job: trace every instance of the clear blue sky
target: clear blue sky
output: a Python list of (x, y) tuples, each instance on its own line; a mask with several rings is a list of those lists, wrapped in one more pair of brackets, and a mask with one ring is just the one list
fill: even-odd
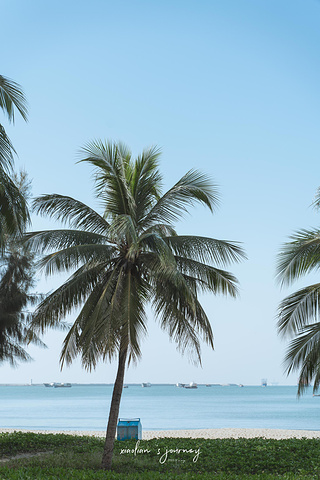
[[(33, 194), (60, 193), (73, 196), (96, 207), (89, 166), (75, 164), (78, 148), (94, 138), (125, 141), (136, 155), (145, 147), (158, 144), (163, 152), (161, 166), (167, 188), (191, 168), (198, 168), (212, 176), (219, 185), (222, 199), (220, 208), (214, 215), (202, 208), (195, 208), (186, 220), (178, 225), (179, 233), (190, 233), (243, 242), (249, 261), (229, 268), (238, 276), (241, 286), (241, 297), (237, 301), (205, 295), (203, 303), (211, 320), (215, 335), (215, 352), (203, 346), (203, 368), (195, 368), (176, 352), (175, 347), (159, 329), (150, 312), (149, 335), (143, 345), (143, 360), (127, 372), (126, 382), (202, 382), (259, 384), (262, 377), (281, 383), (296, 384), (297, 374), (285, 378), (282, 363), (287, 344), (277, 337), (275, 317), (278, 303), (284, 295), (314, 280), (307, 278), (287, 290), (280, 291), (274, 280), (276, 256), (279, 247), (295, 229), (320, 226), (320, 214), (309, 208), (320, 181), (319, 157), (320, 97), (320, 3), (315, 0), (177, 0), (69, 1), (3, 0), (1, 73), (23, 85), (30, 107), (29, 124), (17, 118), (15, 126), (4, 124), (19, 154), (17, 166), (25, 168), (33, 180)], [(14, 370), (5, 364), (1, 366), (1, 382), (42, 382), (47, 381), (114, 382), (115, 365), (100, 365), (95, 373), (86, 374), (77, 363), (60, 374), (58, 360), (63, 334), (51, 331), (46, 338), (49, 350), (30, 349), (35, 361)], [(37, 290), (46, 291), (58, 285), (61, 279), (40, 280)], [(34, 217), (33, 229), (50, 228), (50, 221)]]

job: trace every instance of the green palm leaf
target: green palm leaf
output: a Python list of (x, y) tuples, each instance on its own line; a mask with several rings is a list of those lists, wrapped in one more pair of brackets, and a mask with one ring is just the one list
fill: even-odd
[(20, 85), (8, 78), (0, 75), (0, 107), (8, 117), (9, 121), (14, 122), (14, 108), (17, 109), (24, 120), (27, 121), (27, 103), (23, 92)]
[(41, 215), (48, 216), (65, 224), (67, 224), (72, 228), (85, 229), (94, 233), (106, 234), (109, 226), (107, 221), (91, 208), (79, 201), (67, 196), (59, 195), (44, 195), (34, 200), (33, 207), (35, 212)]
[(300, 332), (308, 323), (313, 322), (318, 318), (320, 312), (319, 308), (320, 302), (320, 284), (316, 284), (305, 287), (285, 298), (279, 305), (279, 312), (278, 331), (283, 335), (289, 335), (291, 336)]
[(236, 263), (246, 258), (245, 254), (239, 243), (235, 242), (231, 242), (204, 237), (194, 236), (179, 236), (175, 235), (166, 237), (166, 241), (176, 255), (182, 255), (203, 262), (213, 261), (217, 265), (225, 266), (231, 263), (236, 262)]
[(288, 374), (292, 371), (300, 368), (300, 372), (298, 388), (298, 397), (302, 394), (307, 386), (311, 383), (312, 379), (314, 379), (314, 391), (318, 389), (320, 380), (320, 324), (319, 322), (306, 326), (295, 339), (291, 341), (285, 359)]
[(293, 241), (284, 244), (278, 256), (277, 276), (282, 285), (290, 284), (292, 281), (313, 270), (318, 270), (320, 262), (320, 230), (300, 230), (291, 237)]
[(190, 170), (166, 193), (162, 196), (146, 216), (144, 220), (144, 227), (146, 228), (157, 223), (166, 223), (170, 224), (184, 216), (188, 212), (188, 208), (198, 202), (205, 204), (212, 212), (219, 202), (219, 196), (216, 187), (206, 175), (194, 170)]

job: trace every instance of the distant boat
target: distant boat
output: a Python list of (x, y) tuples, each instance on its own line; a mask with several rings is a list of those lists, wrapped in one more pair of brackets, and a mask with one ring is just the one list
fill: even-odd
[(206, 387), (212, 387), (212, 385), (210, 384), (206, 384)]
[(176, 387), (180, 388), (184, 388), (186, 384), (182, 383), (176, 383)]
[(262, 379), (261, 382), (261, 386), (263, 387), (267, 387), (267, 379)]
[(142, 383), (141, 386), (144, 387), (151, 387), (151, 383), (149, 382), (145, 383)]
[(244, 387), (244, 385), (243, 384), (239, 384), (239, 387)]
[(196, 383), (192, 382), (188, 385), (184, 385), (186, 386), (183, 388), (190, 389), (197, 389), (198, 387)]
[(71, 387), (71, 383), (60, 383), (52, 382), (50, 383), (44, 383), (45, 388), (46, 387), (55, 388), (69, 388)]
[(128, 388), (128, 385), (124, 385), (123, 388)]

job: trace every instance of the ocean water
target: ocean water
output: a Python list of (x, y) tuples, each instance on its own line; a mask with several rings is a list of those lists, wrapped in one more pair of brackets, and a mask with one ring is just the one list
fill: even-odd
[[(260, 428), (320, 430), (320, 397), (313, 397), (311, 387), (299, 401), (296, 396), (297, 387), (285, 386), (269, 386), (265, 388), (258, 386), (245, 386), (241, 388), (234, 386), (216, 386), (208, 387), (200, 385), (197, 389), (185, 389), (170, 385), (153, 385), (149, 388), (143, 388), (139, 385), (131, 385), (123, 391), (120, 413), (120, 418), (140, 418), (144, 430), (190, 429), (213, 428)], [(42, 385), (32, 386), (0, 386), (0, 428), (12, 428), (58, 430), (105, 430), (112, 393), (112, 385), (74, 385), (70, 388), (47, 388)]]

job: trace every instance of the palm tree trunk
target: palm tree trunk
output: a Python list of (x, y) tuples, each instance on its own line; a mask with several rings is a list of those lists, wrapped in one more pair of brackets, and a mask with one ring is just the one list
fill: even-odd
[(114, 385), (112, 398), (109, 415), (104, 451), (102, 459), (102, 468), (109, 470), (111, 469), (112, 460), (114, 445), (115, 438), (120, 404), (123, 388), (125, 368), (126, 363), (127, 351), (127, 347), (121, 351), (120, 347), (118, 366), (117, 374), (116, 379)]

